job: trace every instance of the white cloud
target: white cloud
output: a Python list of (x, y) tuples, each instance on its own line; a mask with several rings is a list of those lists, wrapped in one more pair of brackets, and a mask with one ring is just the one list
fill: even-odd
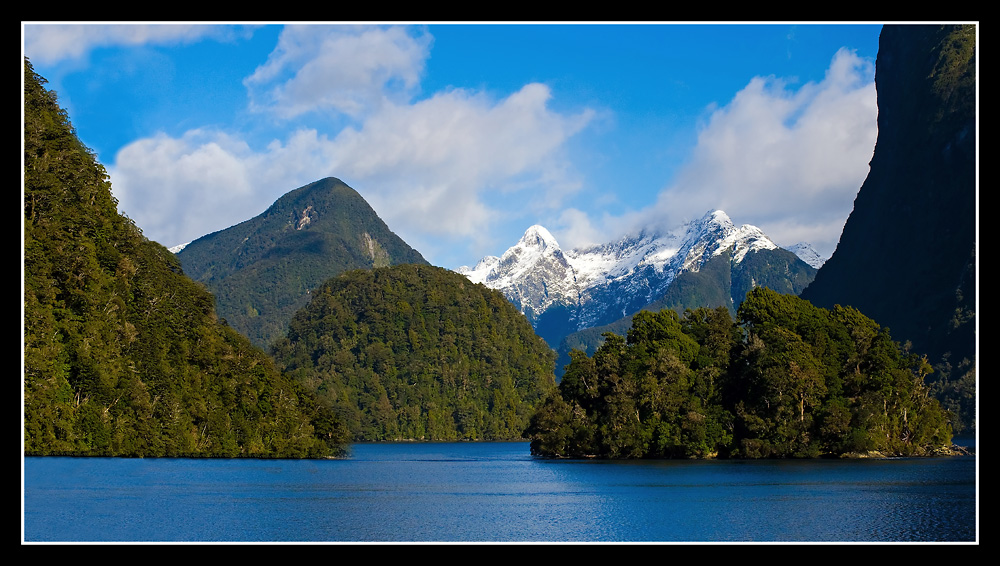
[(293, 133), (283, 143), (276, 140), (258, 152), (237, 137), (213, 130), (191, 130), (178, 139), (163, 134), (136, 141), (122, 148), (116, 156), (114, 165), (108, 168), (120, 210), (132, 218), (148, 237), (167, 246), (185, 243), (209, 233), (226, 228), (258, 215), (286, 192), (335, 173), (331, 167), (334, 146), (328, 138), (313, 130), (300, 130)]
[(178, 139), (162, 135), (134, 142), (120, 150), (110, 171), (121, 209), (135, 220), (151, 238), (172, 246), (227, 227), (260, 213), (285, 192), (326, 176), (336, 176), (356, 188), (398, 234), (428, 257), (457, 241), (472, 244), (490, 239), (489, 228), (528, 209), (554, 209), (580, 187), (563, 153), (565, 142), (593, 118), (589, 109), (577, 115), (561, 115), (547, 107), (552, 92), (543, 84), (529, 84), (499, 101), (482, 92), (454, 89), (411, 103), (433, 38), (412, 29), (363, 26), (305, 26), (286, 27), (269, 59), (244, 81), (255, 106), (286, 118), (313, 111), (344, 112), (356, 119), (356, 124), (329, 136), (313, 129), (301, 129), (260, 149), (252, 149), (240, 140), (218, 131), (193, 130)]
[(114, 46), (129, 46), (149, 44), (168, 45), (194, 42), (206, 38), (228, 40), (241, 33), (238, 27), (197, 24), (96, 24), (78, 23), (68, 24), (26, 23), (23, 28), (24, 52), (35, 64), (44, 63), (50, 64), (64, 60), (82, 58), (95, 48)]
[(755, 77), (728, 105), (714, 110), (699, 135), (692, 157), (668, 188), (661, 193), (657, 204), (639, 215), (644, 222), (677, 225), (683, 220), (695, 218), (712, 208), (725, 209), (737, 223), (756, 224), (781, 245), (808, 240), (822, 253), (829, 254), (835, 247), (858, 190), (867, 175), (877, 135), (877, 107), (872, 64), (844, 48), (835, 55), (823, 81), (806, 84), (795, 90), (789, 89), (783, 79)]
[(591, 115), (588, 111), (575, 116), (563, 116), (546, 108), (551, 92), (542, 84), (530, 84), (496, 104), (483, 94), (457, 90), (442, 93), (410, 106), (390, 106), (371, 118), (360, 130), (348, 129), (335, 138), (336, 170), (368, 187), (367, 197), (385, 217), (393, 219), (392, 227), (447, 237), (481, 237), (498, 216), (486, 203), (490, 194), (513, 196), (522, 210), (532, 206), (550, 207), (562, 204), (563, 197), (572, 192), (575, 185), (566, 172), (560, 151), (566, 140), (586, 125)]
[(563, 249), (577, 249), (603, 243), (608, 240), (607, 235), (604, 230), (595, 226), (588, 215), (584, 211), (574, 208), (567, 208), (560, 213), (552, 228), (553, 233), (558, 234), (557, 240)]
[(417, 249), (432, 258), (437, 242), (489, 238), (489, 229), (505, 215), (489, 202), (499, 197), (516, 199), (511, 209), (559, 206), (575, 186), (561, 152), (565, 141), (588, 123), (590, 112), (568, 117), (547, 109), (550, 91), (541, 84), (530, 84), (505, 99), (495, 102), (484, 94), (453, 90), (411, 105), (384, 105), (358, 129), (346, 129), (332, 139), (313, 130), (301, 130), (256, 152), (237, 138), (218, 132), (194, 130), (177, 139), (163, 135), (134, 142), (122, 149), (109, 169), (120, 208), (143, 228), (147, 236), (170, 247), (256, 216), (285, 192), (326, 176), (337, 176), (358, 190), (392, 228)]
[(162, 135), (133, 142), (119, 152), (114, 166), (109, 167), (114, 193), (119, 202), (119, 209), (131, 217), (148, 237), (168, 246), (186, 242), (209, 231), (213, 231), (246, 219), (260, 212), (247, 215), (251, 209), (256, 179), (248, 166), (249, 150), (245, 144), (221, 134), (194, 130), (178, 140)]
[(290, 118), (312, 111), (332, 111), (357, 117), (388, 100), (405, 103), (418, 87), (432, 40), (428, 34), (419, 33), (410, 28), (396, 27), (303, 25), (284, 27), (278, 45), (265, 63), (243, 82), (250, 92), (253, 109), (272, 111), (282, 118)]

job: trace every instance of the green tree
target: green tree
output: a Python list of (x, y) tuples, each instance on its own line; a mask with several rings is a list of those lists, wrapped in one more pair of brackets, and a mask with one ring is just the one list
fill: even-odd
[(529, 429), (533, 453), (556, 456), (597, 456), (611, 458), (682, 457), (812, 457), (874, 451), (892, 454), (924, 455), (950, 444), (949, 416), (932, 397), (923, 380), (932, 369), (925, 359), (903, 352), (884, 329), (854, 309), (837, 307), (832, 311), (816, 308), (805, 300), (758, 287), (749, 293), (733, 321), (726, 309), (686, 311), (682, 319), (671, 310), (635, 314), (627, 339), (609, 332), (592, 357), (574, 350), (558, 391), (537, 412)]
[[(44, 89), (45, 80), (24, 60), (24, 444), (26, 453), (116, 456), (248, 456), (281, 457), (330, 456), (343, 450), (337, 420), (312, 402), (306, 391), (275, 370), (271, 359), (215, 318), (213, 298), (205, 289), (184, 276), (175, 257), (162, 246), (145, 238), (131, 220), (119, 214), (106, 171), (76, 136), (66, 113), (58, 106), (55, 94)], [(325, 422), (322, 435), (312, 423), (318, 419)]]
[(348, 423), (353, 439), (366, 441), (409, 439), (436, 440), (505, 440), (521, 438), (531, 415), (554, 387), (554, 354), (534, 332), (526, 320), (501, 294), (470, 282), (460, 274), (425, 265), (400, 265), (368, 270), (355, 270), (329, 280), (313, 292), (311, 302), (295, 314), (286, 337), (276, 342), (271, 352), (281, 367)]

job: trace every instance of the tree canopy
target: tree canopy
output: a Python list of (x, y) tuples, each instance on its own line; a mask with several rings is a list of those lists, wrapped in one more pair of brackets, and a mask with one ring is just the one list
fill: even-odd
[(679, 457), (812, 457), (874, 452), (903, 455), (926, 455), (951, 444), (950, 416), (931, 396), (923, 380), (931, 369), (925, 358), (903, 352), (887, 331), (853, 308), (820, 309), (797, 297), (759, 287), (749, 292), (734, 321), (726, 308), (687, 310), (682, 318), (671, 310), (637, 313), (627, 337), (606, 334), (604, 343), (591, 358), (581, 351), (574, 351), (558, 389), (533, 417), (528, 431), (534, 454), (575, 457), (592, 456), (615, 458)]
[(58, 106), (55, 93), (44, 89), (45, 80), (24, 60), (24, 372), (24, 453), (124, 456), (225, 456), (306, 457), (338, 454), (345, 439), (342, 426), (300, 386), (277, 371), (268, 355), (216, 319), (212, 295), (183, 274), (176, 258), (160, 244), (148, 240), (131, 220), (119, 214), (106, 171), (76, 136), (67, 114)]
[(462, 275), (444, 269), (423, 265), (402, 265), (368, 270), (355, 270), (329, 280), (312, 294), (311, 302), (293, 317), (286, 338), (277, 341), (272, 351), (281, 368), (313, 392), (324, 405), (332, 408), (349, 427), (355, 441), (402, 440), (507, 440), (521, 438), (529, 418), (541, 400), (554, 386), (554, 352), (535, 334), (527, 320), (498, 292), (470, 282)]

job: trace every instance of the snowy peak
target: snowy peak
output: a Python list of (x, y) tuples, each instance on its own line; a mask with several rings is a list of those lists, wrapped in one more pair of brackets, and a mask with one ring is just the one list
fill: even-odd
[(489, 270), (499, 262), (500, 258), (496, 256), (486, 256), (478, 262), (474, 269), (477, 270)]
[(463, 266), (457, 270), (476, 282), (484, 283), (491, 287), (507, 290), (514, 280), (531, 271), (541, 270), (551, 276), (558, 272), (565, 280), (551, 289), (551, 281), (547, 282), (546, 295), (553, 298), (553, 291), (561, 290), (566, 293), (565, 299), (574, 300), (586, 289), (609, 284), (650, 268), (668, 283), (680, 271), (697, 271), (703, 263), (731, 248), (735, 262), (740, 263), (748, 252), (778, 247), (757, 226), (747, 225), (736, 227), (724, 210), (712, 210), (699, 219), (666, 233), (642, 232), (608, 243), (577, 249), (563, 251), (554, 236), (543, 226), (535, 225), (528, 228), (520, 240), (500, 257), (486, 256), (472, 269)]
[(463, 267), (458, 270), (472, 281), (499, 290), (535, 324), (552, 327), (552, 317), (562, 317), (560, 325), (577, 330), (607, 323), (632, 313), (661, 298), (677, 276), (685, 272), (698, 272), (706, 262), (730, 250), (733, 265), (741, 264), (749, 252), (779, 248), (758, 228), (751, 225), (735, 226), (725, 211), (713, 210), (697, 219), (668, 232), (643, 231), (611, 242), (579, 249), (562, 250), (550, 231), (539, 225), (529, 227), (520, 240), (499, 257), (487, 256), (472, 269)]
[(474, 282), (487, 284), (491, 287), (497, 288), (499, 280), (508, 279), (531, 268), (536, 265), (545, 258), (562, 257), (562, 253), (557, 241), (547, 229), (539, 225), (534, 225), (528, 228), (520, 240), (500, 257), (490, 255), (483, 258), (471, 269), (466, 266), (459, 267), (456, 271), (465, 275)]
[(518, 242), (503, 254), (493, 270), (497, 272), (518, 269), (516, 265), (525, 266), (537, 263), (543, 259), (552, 257), (561, 258), (562, 254), (557, 242), (548, 230), (541, 226), (535, 225), (529, 228)]
[(818, 253), (809, 243), (803, 242), (798, 242), (800, 243), (784, 248), (793, 253), (813, 268), (818, 269), (824, 264), (827, 258), (825, 258)]
[(516, 244), (504, 252), (501, 257), (487, 256), (472, 269), (462, 268), (458, 270), (472, 281), (484, 284), (490, 288), (502, 290), (507, 298), (524, 313), (532, 319), (555, 304), (575, 305), (579, 292), (575, 270), (549, 231), (540, 225), (530, 227)]
[(489, 255), (483, 258), (471, 269), (467, 266), (461, 266), (455, 271), (468, 277), (473, 283), (485, 283), (485, 281), (496, 265), (500, 262), (500, 257)]
[(731, 242), (733, 249), (733, 258), (736, 263), (741, 263), (748, 252), (775, 249), (779, 247), (757, 227), (749, 224), (745, 224), (736, 229), (732, 236), (722, 243), (720, 247), (724, 247)]
[(735, 228), (734, 224), (728, 215), (723, 210), (714, 210), (705, 214), (699, 222), (699, 224), (706, 226), (717, 226), (725, 230)]
[(555, 239), (547, 229), (540, 225), (533, 225), (527, 229), (517, 245), (526, 248), (531, 248), (543, 251), (547, 249), (558, 249), (559, 245)]
[(687, 224), (684, 241), (681, 247), (684, 259), (680, 271), (697, 271), (703, 263), (731, 248), (734, 262), (741, 263), (748, 252), (779, 248), (758, 227), (748, 224), (737, 227), (724, 211), (717, 210), (709, 212), (697, 221)]

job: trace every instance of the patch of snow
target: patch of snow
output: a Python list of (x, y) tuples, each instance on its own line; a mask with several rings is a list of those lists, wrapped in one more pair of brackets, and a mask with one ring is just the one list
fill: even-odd
[(794, 245), (784, 248), (792, 252), (806, 263), (815, 268), (818, 269), (825, 263), (825, 261), (830, 258), (821, 256), (809, 243), (804, 242), (800, 242)]
[(749, 225), (736, 227), (724, 211), (714, 209), (701, 218), (665, 233), (642, 233), (626, 236), (620, 240), (581, 249), (563, 250), (548, 230), (538, 225), (529, 227), (519, 241), (500, 256), (486, 256), (472, 270), (464, 266), (456, 270), (473, 281), (501, 291), (523, 312), (537, 316), (555, 304), (570, 307), (578, 329), (601, 323), (609, 314), (641, 307), (661, 296), (676, 276), (685, 271), (696, 271), (709, 259), (731, 249), (735, 263), (741, 262), (749, 251), (778, 248), (759, 228)]

